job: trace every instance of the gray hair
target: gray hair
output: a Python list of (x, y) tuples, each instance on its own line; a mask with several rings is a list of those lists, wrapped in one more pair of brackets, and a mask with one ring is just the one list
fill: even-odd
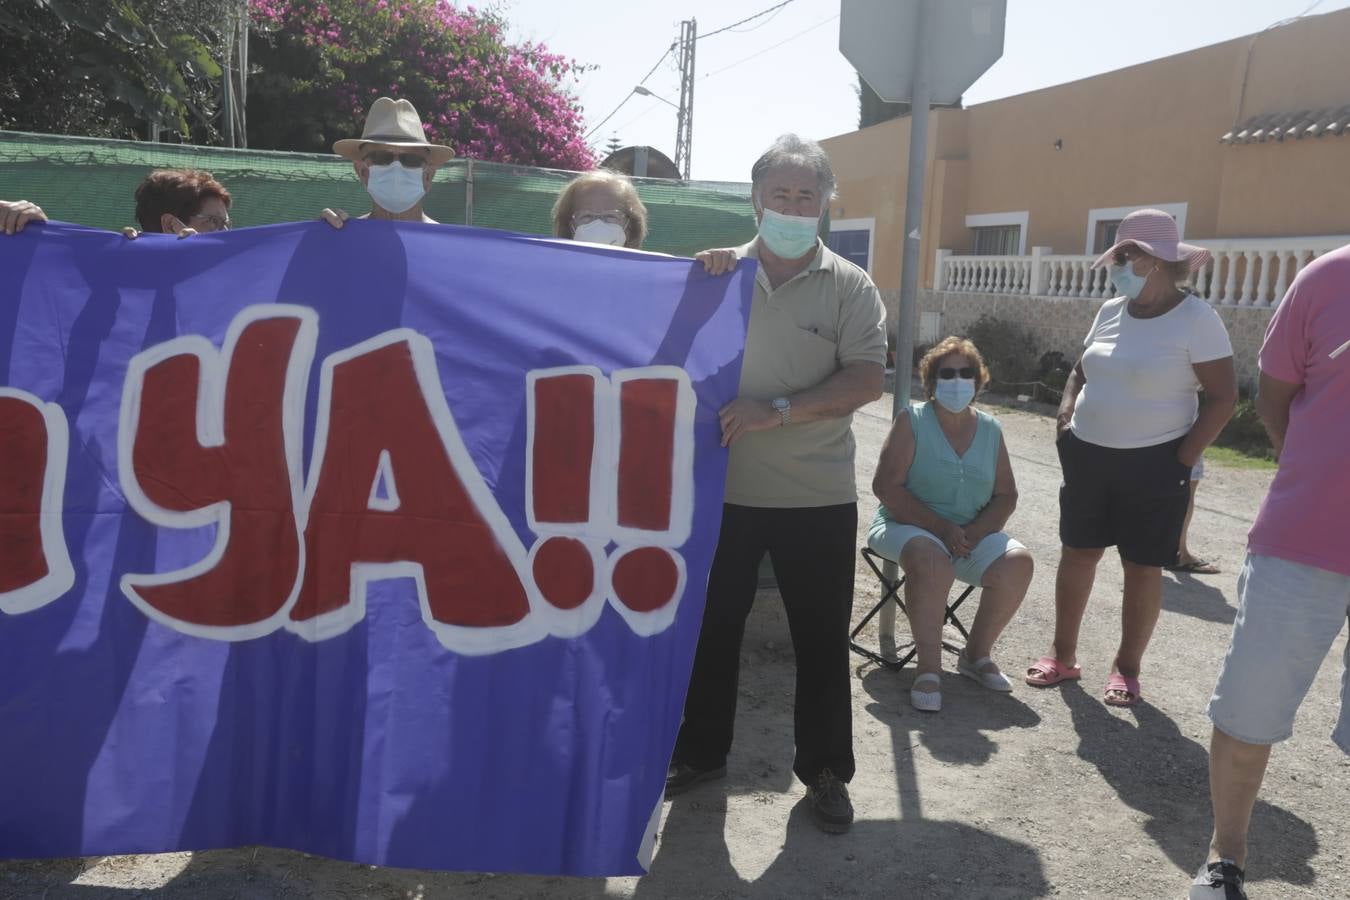
[(822, 201), (827, 202), (834, 198), (836, 183), (828, 155), (818, 142), (804, 139), (795, 134), (790, 133), (779, 136), (752, 166), (752, 193), (757, 194), (762, 180), (770, 170), (782, 167), (800, 167), (814, 170), (817, 177)]

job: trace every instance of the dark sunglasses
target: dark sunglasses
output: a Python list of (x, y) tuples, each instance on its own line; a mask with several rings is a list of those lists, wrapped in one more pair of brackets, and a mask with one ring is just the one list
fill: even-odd
[(1139, 252), (1128, 250), (1119, 250), (1114, 253), (1112, 257), (1113, 263), (1118, 266), (1123, 266), (1128, 262), (1139, 257)]
[(943, 367), (938, 370), (937, 377), (941, 380), (949, 380), (959, 377), (965, 379), (974, 379), (978, 373), (976, 367), (963, 367), (958, 369), (949, 367)]
[(378, 151), (367, 154), (364, 158), (369, 165), (382, 166), (391, 164), (396, 160), (403, 166), (407, 168), (421, 168), (429, 161), (426, 157), (417, 153), (407, 152), (398, 154), (385, 151)]

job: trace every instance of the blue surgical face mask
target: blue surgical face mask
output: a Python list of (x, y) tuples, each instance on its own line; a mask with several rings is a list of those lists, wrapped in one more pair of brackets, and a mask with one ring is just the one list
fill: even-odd
[(1142, 276), (1134, 273), (1131, 261), (1123, 265), (1110, 265), (1109, 270), (1110, 278), (1115, 287), (1123, 295), (1131, 300), (1137, 299), (1143, 290), (1148, 278), (1152, 272)]
[(379, 206), (390, 213), (400, 214), (410, 209), (424, 198), (426, 191), (424, 185), (422, 168), (408, 168), (396, 162), (384, 166), (370, 165), (367, 186), (368, 193)]
[(970, 404), (976, 394), (975, 379), (959, 378), (938, 379), (935, 390), (935, 399), (939, 404), (952, 413), (960, 413)]
[(819, 228), (819, 217), (793, 216), (782, 214), (766, 208), (762, 212), (759, 228), (759, 236), (769, 250), (778, 257), (789, 260), (799, 259), (814, 249)]

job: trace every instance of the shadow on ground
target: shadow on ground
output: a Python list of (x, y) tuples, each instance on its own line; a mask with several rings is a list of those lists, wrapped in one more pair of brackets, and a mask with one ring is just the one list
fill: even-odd
[(1185, 573), (1165, 573), (1163, 580), (1163, 608), (1167, 611), (1215, 623), (1232, 624), (1237, 610), (1228, 603), (1223, 591), (1216, 581), (1231, 587), (1232, 577), (1225, 574), (1211, 575), (1200, 577)]
[[(1178, 868), (1194, 870), (1204, 853), (1212, 827), (1208, 789), (1208, 752), (1204, 746), (1183, 736), (1175, 722), (1145, 700), (1131, 710), (1132, 715), (1119, 716), (1076, 682), (1066, 682), (1059, 688), (1079, 739), (1078, 756), (1094, 766), (1123, 803), (1148, 817), (1143, 826), (1146, 833)], [(1315, 876), (1309, 862), (1319, 849), (1316, 833), (1308, 822), (1284, 809), (1258, 799), (1249, 832), (1249, 845), (1261, 847), (1263, 874), (1297, 885), (1312, 885)]]

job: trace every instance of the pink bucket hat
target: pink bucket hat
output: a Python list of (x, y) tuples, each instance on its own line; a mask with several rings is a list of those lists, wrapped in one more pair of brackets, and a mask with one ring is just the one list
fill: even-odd
[(1169, 213), (1156, 209), (1141, 209), (1131, 213), (1123, 219), (1117, 230), (1116, 243), (1093, 262), (1093, 268), (1099, 268), (1108, 264), (1115, 253), (1127, 245), (1134, 245), (1144, 252), (1156, 258), (1171, 262), (1187, 260), (1193, 273), (1213, 260), (1211, 253), (1206, 249), (1180, 241), (1176, 222)]

